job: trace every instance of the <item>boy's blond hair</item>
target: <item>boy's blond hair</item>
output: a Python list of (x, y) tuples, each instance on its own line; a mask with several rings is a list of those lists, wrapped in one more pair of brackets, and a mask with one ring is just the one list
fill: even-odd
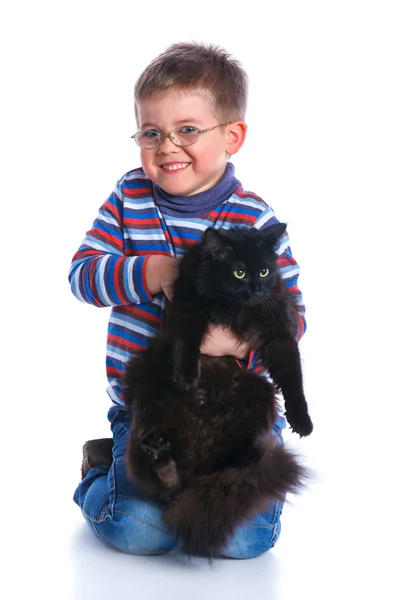
[(137, 119), (137, 104), (142, 100), (163, 94), (173, 90), (191, 90), (201, 94), (205, 97), (213, 112), (221, 122), (229, 122), (244, 120), (246, 111), (247, 99), (248, 77), (240, 63), (231, 56), (229, 52), (218, 46), (201, 44), (194, 42), (173, 44), (153, 60), (140, 76), (135, 85), (135, 107)]

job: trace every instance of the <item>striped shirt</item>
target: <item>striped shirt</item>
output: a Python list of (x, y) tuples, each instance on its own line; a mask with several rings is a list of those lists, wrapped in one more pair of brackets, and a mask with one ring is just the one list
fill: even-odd
[[(204, 215), (198, 216), (164, 214), (156, 203), (151, 182), (140, 168), (127, 173), (118, 181), (114, 190), (99, 210), (99, 214), (73, 258), (69, 276), (73, 294), (81, 301), (100, 307), (112, 306), (108, 328), (106, 366), (109, 385), (107, 390), (113, 404), (109, 412), (109, 419), (124, 406), (121, 380), (127, 361), (148, 345), (148, 339), (160, 330), (167, 297), (162, 292), (152, 296), (149, 291), (145, 279), (145, 266), (149, 256), (161, 254), (181, 259), (187, 247), (201, 239), (203, 231), (210, 226), (217, 228), (228, 228), (232, 226), (251, 226), (261, 229), (278, 222), (272, 209), (258, 196), (239, 187), (219, 206)], [(284, 233), (278, 243), (277, 251), (279, 271), (287, 290), (295, 296), (298, 304), (298, 322), (297, 341), (301, 338), (306, 328), (304, 304), (297, 284), (299, 269), (290, 249), (288, 234)], [(251, 356), (247, 366), (259, 371), (262, 367)]]

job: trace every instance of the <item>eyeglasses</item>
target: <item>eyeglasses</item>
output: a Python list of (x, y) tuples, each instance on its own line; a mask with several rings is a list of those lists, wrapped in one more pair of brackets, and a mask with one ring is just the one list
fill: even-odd
[(134, 139), (138, 146), (144, 149), (154, 149), (161, 145), (161, 144), (167, 136), (176, 146), (183, 147), (191, 146), (197, 142), (200, 135), (213, 130), (219, 127), (227, 125), (228, 123), (219, 124), (209, 128), (201, 130), (190, 126), (185, 126), (173, 129), (170, 133), (164, 134), (154, 130), (140, 130), (130, 137)]

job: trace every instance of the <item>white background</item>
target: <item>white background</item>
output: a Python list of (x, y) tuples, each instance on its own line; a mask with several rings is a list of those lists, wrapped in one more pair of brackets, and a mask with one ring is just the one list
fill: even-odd
[[(404, 597), (402, 570), (404, 556), (403, 477), (404, 361), (403, 250), (405, 59), (403, 2), (386, 0), (204, 2), (180, 1), (41, 1), (33, 2), (3, 1), (0, 14), (1, 85), (0, 116), (2, 227), (2, 494), (3, 598), (169, 598), (212, 597), (286, 599)], [(109, 435), (104, 357), (108, 311), (81, 304), (71, 295), (67, 279), (71, 258), (116, 181), (127, 171), (141, 164), (130, 136), (136, 129), (133, 112), (133, 84), (147, 63), (174, 41), (210, 41), (226, 47), (240, 60), (251, 78), (247, 143), (235, 158), (238, 179), (272, 206), (280, 220), (287, 220), (293, 252), (301, 267), (300, 285), (307, 305), (308, 330), (301, 344), (306, 391), (316, 430), (307, 441), (286, 435), (318, 474), (316, 483), (284, 510), (282, 537), (272, 552), (252, 561), (218, 561), (212, 570), (203, 562), (186, 566), (179, 557), (130, 557), (106, 548), (88, 531), (72, 498), (79, 476), (82, 444), (89, 438)]]

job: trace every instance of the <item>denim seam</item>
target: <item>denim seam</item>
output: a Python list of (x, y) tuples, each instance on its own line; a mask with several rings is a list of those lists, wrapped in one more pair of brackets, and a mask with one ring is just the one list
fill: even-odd
[(116, 502), (116, 475), (115, 471), (116, 465), (116, 458), (113, 462), (111, 469), (112, 477), (113, 496), (110, 509), (112, 515), (113, 513), (114, 515), (114, 510)]
[(278, 523), (274, 525), (273, 533), (270, 537), (270, 543), (274, 546), (278, 539), (280, 534), (280, 531), (281, 525), (279, 521)]
[(158, 527), (142, 519), (124, 511), (119, 510), (115, 510), (115, 513), (123, 514), (132, 518), (138, 521), (151, 527), (152, 528), (164, 533), (169, 536), (171, 537), (171, 535), (168, 531)]
[(105, 521), (106, 517), (106, 512), (107, 506), (104, 506), (102, 510), (99, 518), (97, 519), (91, 516), (82, 508), (83, 515), (88, 518), (91, 522), (93, 524), (99, 524)]

